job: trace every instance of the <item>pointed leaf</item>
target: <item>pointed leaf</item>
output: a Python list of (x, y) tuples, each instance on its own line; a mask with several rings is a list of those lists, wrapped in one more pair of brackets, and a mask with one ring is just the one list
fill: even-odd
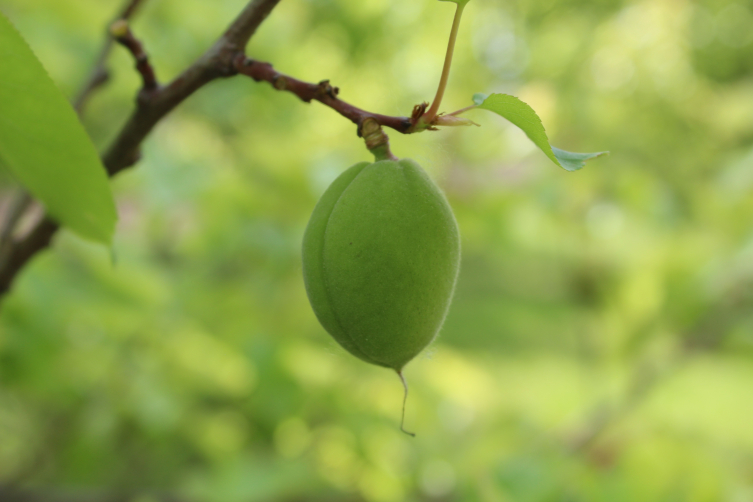
[(590, 153), (581, 153), (571, 152), (559, 149), (553, 146), (551, 146), (554, 155), (558, 161), (560, 166), (569, 171), (575, 171), (585, 167), (585, 161), (610, 153), (606, 151)]
[(473, 101), (479, 105), (477, 107), (491, 111), (505, 118), (524, 131), (529, 138), (557, 165), (569, 171), (575, 171), (585, 166), (585, 161), (609, 153), (607, 152), (585, 153), (574, 153), (561, 150), (550, 145), (542, 122), (534, 110), (528, 105), (516, 97), (504, 94), (492, 94), (485, 98), (483, 94), (475, 94)]
[(106, 171), (92, 143), (71, 106), (49, 76), (30, 48), (4, 15), (0, 14), (0, 158), (17, 179), (37, 198), (43, 203), (48, 213), (55, 219), (83, 237), (107, 244), (111, 242), (117, 215)]

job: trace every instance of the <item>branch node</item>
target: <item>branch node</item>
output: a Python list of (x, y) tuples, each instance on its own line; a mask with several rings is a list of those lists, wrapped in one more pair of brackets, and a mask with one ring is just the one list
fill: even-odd
[(382, 128), (378, 121), (373, 117), (367, 117), (361, 123), (358, 129), (359, 135), (363, 137), (367, 148), (375, 157), (377, 161), (382, 160), (399, 160), (391, 152), (389, 146), (389, 138)]
[(330, 85), (330, 79), (320, 81), (317, 85), (317, 99), (321, 100), (325, 97), (329, 97), (337, 100), (337, 96), (339, 93), (339, 88)]
[(416, 123), (424, 114), (429, 105), (428, 101), (423, 103), (415, 105), (411, 115), (411, 120)]
[(280, 90), (286, 90), (288, 87), (288, 82), (286, 77), (282, 75), (278, 74), (272, 78), (272, 84), (275, 89)]
[(255, 61), (251, 59), (246, 57), (244, 53), (238, 52), (232, 60), (232, 64), (235, 70), (239, 72), (241, 68), (253, 65)]

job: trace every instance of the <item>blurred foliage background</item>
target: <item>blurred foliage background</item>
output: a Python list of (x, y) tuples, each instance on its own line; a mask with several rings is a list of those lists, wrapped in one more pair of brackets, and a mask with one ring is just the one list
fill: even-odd
[[(477, 110), (467, 115), (484, 126), (405, 136), (391, 133), (394, 153), (419, 160), (446, 192), (460, 223), (464, 255), (456, 298), (440, 338), (405, 370), (411, 387), (406, 426), (419, 434), (413, 440), (398, 431), (402, 388), (395, 374), (356, 360), (334, 343), (318, 324), (304, 296), (299, 247), (308, 216), (327, 185), (349, 165), (370, 158), (352, 124), (332, 111), (241, 77), (210, 84), (164, 121), (146, 143), (141, 164), (114, 180), (120, 216), (112, 265), (109, 252), (65, 232), (23, 272), (0, 312), (0, 486), (22, 488), (45, 497), (121, 494), (130, 502), (155, 502), (168, 493), (180, 500), (206, 502), (301, 501), (753, 501), (753, 3), (741, 0), (474, 0), (467, 8), (444, 110), (466, 107), (476, 91), (514, 93), (538, 111), (554, 145), (570, 151), (612, 151), (575, 174), (558, 169), (515, 128), (493, 114)], [(283, 0), (249, 45), (249, 57), (273, 62), (279, 70), (311, 82), (330, 78), (345, 100), (372, 111), (401, 116), (435, 93), (454, 7), (434, 0)], [(74, 95), (96, 56), (104, 28), (119, 6), (116, 0), (0, 0), (0, 8), (16, 24), (65, 93)], [(163, 81), (173, 77), (207, 48), (246, 2), (242, 0), (150, 0), (133, 23)], [(104, 148), (128, 115), (139, 81), (126, 52), (117, 47), (110, 60), (115, 79), (92, 99), (83, 120), (98, 146)]]

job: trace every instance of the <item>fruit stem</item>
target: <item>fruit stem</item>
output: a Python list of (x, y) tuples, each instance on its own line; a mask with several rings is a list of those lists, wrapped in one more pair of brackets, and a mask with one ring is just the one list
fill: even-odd
[(362, 122), (359, 131), (359, 135), (363, 137), (365, 141), (367, 149), (375, 156), (376, 161), (387, 160), (399, 160), (392, 153), (389, 147), (389, 138), (383, 130), (381, 126), (376, 119), (369, 117)]
[(398, 370), (397, 373), (403, 384), (404, 388), (404, 398), (403, 402), (401, 422), (400, 426), (400, 430), (404, 433), (412, 437), (416, 437), (416, 434), (408, 431), (404, 429), (405, 413), (406, 405), (408, 394), (408, 386), (406, 381), (402, 373), (402, 370)]
[(423, 117), (423, 121), (428, 124), (431, 124), (438, 112), (447, 86), (453, 55), (461, 18), (465, 4), (458, 3), (450, 35), (445, 61), (438, 89), (435, 98), (430, 107)]

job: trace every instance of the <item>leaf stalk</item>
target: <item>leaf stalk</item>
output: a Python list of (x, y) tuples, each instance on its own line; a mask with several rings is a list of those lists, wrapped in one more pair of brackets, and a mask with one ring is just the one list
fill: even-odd
[(443, 69), (438, 89), (435, 97), (429, 109), (423, 117), (423, 121), (429, 125), (436, 117), (447, 87), (456, 42), (463, 10), (465, 5), (458, 3), (451, 31)]

